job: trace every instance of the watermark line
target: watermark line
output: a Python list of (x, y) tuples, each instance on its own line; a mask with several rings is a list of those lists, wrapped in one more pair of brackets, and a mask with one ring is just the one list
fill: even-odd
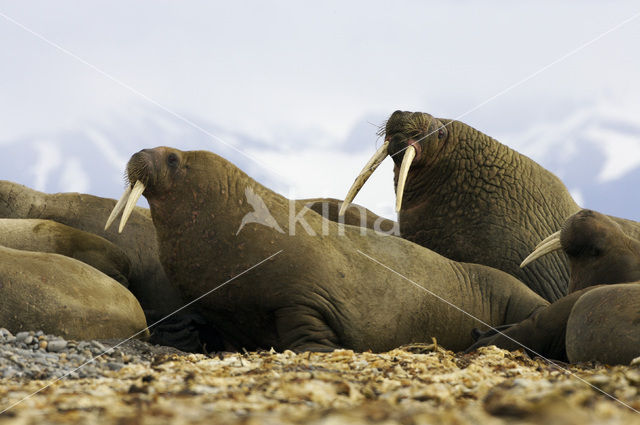
[(284, 250), (280, 250), (266, 258), (226, 281), (202, 295), (155, 322), (112, 347), (97, 355), (79, 366), (56, 379), (34, 392), (15, 402), (1, 411), (0, 412), (0, 416), (9, 410), (32, 397), (73, 373), (79, 370), (88, 364), (93, 362), (104, 355), (111, 352), (115, 349), (123, 344), (148, 330), (154, 326), (193, 304), (201, 299), (223, 287), (241, 276), (258, 267), (269, 260), (280, 254)]
[(69, 50), (39, 33), (33, 30), (0, 11), (0, 17), (1, 17), (17, 26), (51, 46), (76, 60), (129, 91), (192, 127), (200, 131), (204, 134), (243, 155), (288, 182), (289, 178), (282, 174), (274, 168), (266, 164), (262, 161), (249, 154), (207, 130), (193, 121), (169, 108), (147, 95), (86, 60)]
[(388, 266), (358, 249), (357, 252), (377, 264), (381, 266), (426, 292), (469, 317), (496, 332), (529, 351), (533, 353), (554, 367), (564, 372), (574, 378), (586, 384), (590, 387), (638, 414), (640, 414), (640, 412), (626, 403), (612, 395), (597, 387), (580, 377), (574, 373), (526, 346), (518, 341), (512, 338), (479, 318), (459, 307), (430, 290), (419, 284)]

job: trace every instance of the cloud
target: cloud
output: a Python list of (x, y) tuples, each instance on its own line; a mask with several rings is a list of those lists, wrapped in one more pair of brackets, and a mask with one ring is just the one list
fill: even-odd
[(53, 141), (47, 140), (38, 140), (32, 145), (34, 150), (33, 154), (25, 153), (25, 156), (31, 157), (35, 156), (34, 160), (28, 170), (29, 174), (34, 176), (32, 184), (34, 189), (42, 191), (46, 191), (51, 174), (56, 171), (62, 162), (62, 155), (60, 150)]

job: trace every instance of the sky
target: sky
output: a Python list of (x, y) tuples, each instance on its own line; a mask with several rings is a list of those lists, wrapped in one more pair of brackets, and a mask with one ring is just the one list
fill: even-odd
[[(344, 196), (354, 177), (379, 144), (376, 127), (395, 109), (424, 111), (443, 118), (457, 118), (535, 158), (542, 143), (526, 135), (537, 134), (544, 140), (557, 126), (588, 110), (623, 111), (630, 122), (640, 123), (640, 4), (633, 1), (552, 1), (395, 1), (308, 2), (294, 1), (244, 2), (196, 1), (49, 1), (20, 2), (0, 0), (0, 147), (37, 139), (42, 161), (32, 174), (0, 176), (53, 191), (46, 181), (56, 172), (74, 188), (93, 189), (77, 181), (102, 178), (85, 167), (82, 156), (55, 168), (56, 150), (51, 142), (75, 134), (101, 133), (96, 128), (137, 128), (133, 133), (111, 132), (126, 140), (118, 140), (118, 150), (103, 144), (103, 159), (119, 164), (140, 148), (156, 146), (140, 125), (152, 118), (154, 139), (162, 128), (176, 137), (162, 139), (223, 154), (230, 150), (244, 158), (240, 165), (282, 194), (289, 197)], [(393, 219), (392, 164), (388, 160), (355, 201)], [(628, 158), (638, 152), (638, 140), (623, 141), (603, 170), (593, 172), (608, 175), (636, 163)], [(97, 195), (117, 197), (121, 187), (114, 184), (114, 191)], [(72, 143), (84, 143), (76, 136)]]

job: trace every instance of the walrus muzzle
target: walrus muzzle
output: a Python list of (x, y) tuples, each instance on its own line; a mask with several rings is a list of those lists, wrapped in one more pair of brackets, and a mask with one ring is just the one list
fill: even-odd
[(137, 202), (145, 190), (145, 185), (138, 179), (132, 189), (129, 185), (120, 199), (119, 199), (107, 220), (105, 227), (105, 231), (109, 228), (118, 215), (122, 212), (122, 216), (119, 227), (118, 232), (121, 233), (125, 226)]
[(554, 251), (562, 249), (560, 235), (562, 231), (558, 231), (551, 235), (546, 238), (536, 246), (535, 250), (524, 259), (520, 265), (521, 269), (522, 268), (541, 257)]
[[(389, 140), (386, 140), (367, 163), (357, 177), (349, 190), (339, 211), (339, 216), (343, 216), (352, 201), (369, 178), (388, 155)], [(408, 145), (405, 149), (405, 151), (399, 173), (396, 191), (396, 212), (400, 211), (402, 205), (402, 201), (405, 185), (410, 167), (417, 153), (416, 149), (414, 145)]]

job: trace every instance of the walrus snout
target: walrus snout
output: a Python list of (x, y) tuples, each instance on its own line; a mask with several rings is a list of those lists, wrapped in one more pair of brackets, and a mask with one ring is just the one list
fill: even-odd
[(119, 199), (107, 220), (105, 227), (105, 232), (122, 211), (122, 216), (119, 227), (118, 232), (121, 233), (125, 226), (138, 200), (149, 186), (153, 187), (154, 181), (154, 157), (156, 150), (145, 149), (133, 155), (127, 164), (126, 170), (126, 174), (129, 184), (121, 198)]
[(597, 256), (607, 244), (607, 235), (613, 232), (623, 232), (617, 224), (607, 217), (592, 210), (585, 209), (580, 211), (572, 216), (564, 223), (560, 236), (561, 245), (564, 251), (570, 256)]
[(423, 150), (420, 141), (420, 136), (415, 136), (409, 137), (402, 133), (397, 133), (392, 135), (388, 138), (389, 142), (388, 153), (398, 167), (401, 166), (405, 153), (409, 146), (412, 146), (416, 150), (414, 159), (412, 160), (412, 164), (416, 163), (420, 160), (421, 154)]
[(607, 284), (636, 281), (640, 279), (640, 241), (626, 235), (620, 225), (607, 216), (595, 211), (585, 209), (578, 212), (568, 218), (563, 225), (561, 230), (548, 237), (538, 245), (534, 251), (523, 261), (522, 266), (526, 265), (542, 256), (557, 250), (563, 250), (569, 258), (571, 274), (568, 287), (569, 293), (598, 284)]
[(393, 113), (387, 121), (385, 127), (385, 142), (367, 163), (355, 180), (347, 194), (339, 212), (339, 216), (343, 216), (347, 208), (367, 180), (385, 158), (390, 155), (400, 169), (396, 187), (396, 211), (399, 212), (401, 208), (404, 189), (410, 167), (420, 162), (424, 150), (423, 146), (424, 142), (434, 131), (429, 131), (431, 127), (436, 128), (437, 122), (431, 115), (419, 112), (398, 111)]
[(126, 170), (126, 174), (128, 182), (132, 187), (138, 181), (140, 181), (148, 187), (152, 182), (154, 163), (154, 150), (148, 149), (144, 149), (134, 154), (127, 163)]

